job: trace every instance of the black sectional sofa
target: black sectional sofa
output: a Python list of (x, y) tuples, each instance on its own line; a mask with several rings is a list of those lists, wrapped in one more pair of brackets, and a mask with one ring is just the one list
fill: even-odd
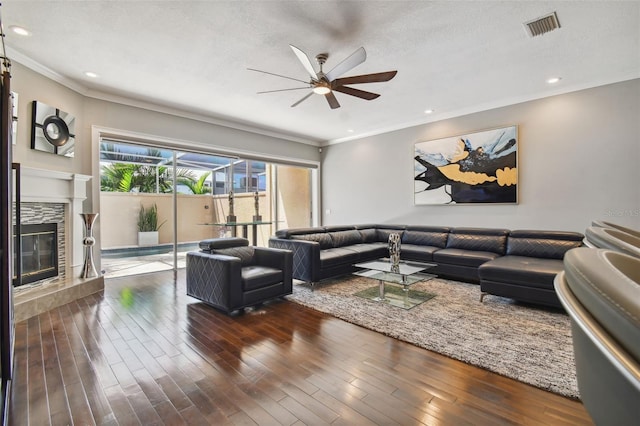
[(566, 251), (582, 245), (583, 235), (575, 232), (495, 229), (483, 228), (389, 225), (334, 226), (279, 230), (269, 241), (269, 247), (291, 250), (293, 254), (293, 278), (312, 283), (353, 272), (357, 269), (353, 264), (388, 256), (387, 239), (392, 231), (401, 234), (401, 259), (437, 263), (437, 267), (429, 271), (446, 278), (480, 284), (481, 292), (508, 297), (526, 302), (561, 307), (553, 286), (554, 276), (563, 269), (562, 259)]

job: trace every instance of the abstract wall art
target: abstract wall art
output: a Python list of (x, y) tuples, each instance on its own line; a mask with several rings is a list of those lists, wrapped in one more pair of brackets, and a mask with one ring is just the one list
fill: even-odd
[(518, 139), (517, 125), (503, 128), (481, 131), (463, 135), (416, 143), (414, 155), (414, 201), (416, 205), (441, 204), (517, 203), (517, 185), (518, 181), (517, 158)]

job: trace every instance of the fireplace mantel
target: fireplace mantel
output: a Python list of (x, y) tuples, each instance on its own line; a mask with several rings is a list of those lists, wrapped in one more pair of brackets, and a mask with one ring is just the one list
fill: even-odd
[(82, 243), (84, 228), (81, 213), (83, 213), (83, 202), (87, 197), (87, 183), (93, 176), (26, 167), (21, 167), (21, 202), (51, 203), (63, 203), (68, 205), (66, 221), (68, 232), (66, 244), (70, 250), (66, 252), (70, 254), (66, 264), (71, 267), (73, 276), (82, 268), (84, 247)]
[(82, 278), (80, 276), (82, 270), (84, 249), (82, 242), (84, 235), (84, 226), (81, 214), (83, 210), (83, 202), (87, 197), (87, 184), (91, 176), (74, 173), (70, 173), (25, 167), (20, 167), (21, 186), (21, 202), (47, 204), (45, 203), (64, 204), (65, 239), (66, 254), (65, 258), (66, 268), (66, 278), (59, 280), (55, 280), (40, 286), (36, 286), (14, 294), (14, 314), (16, 323), (77, 299), (104, 290), (104, 277)]

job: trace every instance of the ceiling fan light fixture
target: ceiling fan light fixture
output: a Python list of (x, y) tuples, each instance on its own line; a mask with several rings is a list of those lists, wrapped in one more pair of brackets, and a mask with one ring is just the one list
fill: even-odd
[(321, 95), (325, 95), (331, 92), (331, 90), (328, 86), (324, 85), (320, 85), (316, 86), (312, 89), (314, 93)]

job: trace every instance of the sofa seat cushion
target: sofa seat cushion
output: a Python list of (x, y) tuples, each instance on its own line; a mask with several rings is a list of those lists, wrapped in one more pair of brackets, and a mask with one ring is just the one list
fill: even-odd
[(262, 288), (283, 281), (283, 271), (275, 268), (262, 266), (249, 266), (241, 268), (241, 274), (244, 292)]
[(359, 259), (376, 257), (377, 258), (388, 256), (388, 251), (387, 244), (381, 243), (371, 243), (369, 244), (358, 244), (342, 247), (343, 249), (355, 252), (359, 254)]
[(468, 250), (451, 248), (447, 248), (445, 249), (439, 249), (433, 253), (433, 260), (438, 263), (442, 263), (472, 267), (477, 267), (500, 256), (499, 254), (493, 252)]
[(500, 282), (544, 289), (553, 289), (553, 282), (556, 275), (563, 270), (563, 264), (562, 260), (537, 258), (518, 256), (512, 256), (508, 255), (496, 259), (481, 265), (478, 271), (481, 280), (487, 280), (496, 282)]
[(359, 257), (358, 253), (348, 249), (344, 248), (331, 248), (333, 249), (321, 250), (320, 253), (320, 266), (322, 269), (345, 264), (350, 264), (357, 263)]
[(420, 261), (425, 261), (429, 262), (433, 260), (433, 253), (441, 249), (438, 247), (421, 245), (409, 244), (404, 244), (404, 242), (401, 246), (401, 258), (404, 259)]

